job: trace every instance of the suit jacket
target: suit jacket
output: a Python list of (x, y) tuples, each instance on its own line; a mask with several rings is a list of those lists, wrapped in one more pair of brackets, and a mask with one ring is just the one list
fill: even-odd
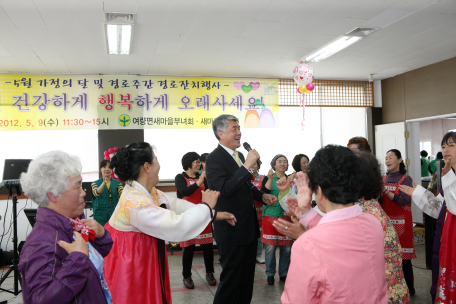
[[(262, 203), (262, 196), (264, 193), (256, 188), (251, 182), (251, 173), (243, 166), (239, 167), (234, 159), (222, 146), (218, 145), (218, 147), (208, 155), (206, 162), (206, 175), (209, 189), (219, 191), (221, 194), (214, 209), (218, 211), (224, 211), (229, 212), (235, 215), (237, 222), (234, 227), (230, 225), (225, 221), (220, 221), (214, 222), (216, 233), (216, 242), (220, 244), (237, 245), (244, 245), (252, 242), (260, 236), (258, 222), (254, 206), (254, 199)], [(239, 157), (241, 162), (245, 162), (244, 157), (239, 151)]]

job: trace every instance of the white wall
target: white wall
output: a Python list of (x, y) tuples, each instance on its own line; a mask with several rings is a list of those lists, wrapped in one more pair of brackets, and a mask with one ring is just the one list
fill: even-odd
[[(79, 156), (81, 160), (83, 172), (89, 172), (98, 171), (98, 147), (97, 130), (57, 131), (1, 131), (0, 138), (3, 145), (0, 151), (0, 174), (3, 175), (4, 159), (32, 159), (42, 153), (58, 149)], [(31, 230), (30, 225), (25, 215), (21, 209), (27, 205), (27, 208), (37, 208), (37, 205), (30, 200), (20, 199), (17, 207), (18, 215), (18, 236), (19, 242), (25, 240), (27, 235)], [(0, 201), (0, 237), (7, 231), (11, 224), (12, 216), (12, 199), (8, 201)], [(12, 250), (13, 246), (11, 241), (12, 235), (12, 227), (10, 231), (3, 239), (0, 247), (4, 250)]]
[(374, 96), (374, 107), (382, 107), (382, 97), (381, 84), (381, 80), (376, 80), (373, 82)]
[[(293, 157), (297, 154), (302, 153), (308, 155), (311, 159), (316, 151), (321, 147), (320, 140), (320, 108), (312, 107), (306, 108), (306, 125), (303, 132), (301, 131), (302, 107), (281, 107), (279, 113), (279, 128), (263, 129), (251, 129), (245, 128), (241, 129), (242, 135), (241, 141), (250, 143), (251, 147), (257, 150), (260, 154), (263, 165), (260, 170), (260, 174), (266, 174), (270, 167), (269, 163), (276, 154), (282, 154), (286, 155), (290, 163), (288, 172), (292, 174), (291, 164)], [(183, 155), (188, 152), (194, 151), (200, 154), (212, 152), (217, 146), (218, 143), (213, 133), (212, 129), (203, 129), (199, 130), (191, 129), (170, 130), (162, 129), (146, 129), (144, 134), (145, 141), (156, 147), (156, 152), (161, 168), (159, 175), (161, 180), (166, 179), (170, 179), (174, 180), (175, 176), (183, 171), (181, 164), (181, 160)], [(247, 153), (243, 147), (239, 150), (245, 155)]]
[(98, 171), (98, 133), (96, 129), (91, 130), (80, 130), (68, 131), (64, 130), (44, 131), (2, 131), (0, 136), (3, 147), (0, 150), (0, 174), (3, 174), (4, 159), (32, 159), (43, 153), (54, 150), (61, 150), (79, 156), (81, 160), (83, 172), (87, 172)]
[(346, 146), (350, 138), (357, 136), (366, 137), (366, 108), (338, 108), (324, 107), (322, 110), (322, 123), (323, 145), (334, 144)]

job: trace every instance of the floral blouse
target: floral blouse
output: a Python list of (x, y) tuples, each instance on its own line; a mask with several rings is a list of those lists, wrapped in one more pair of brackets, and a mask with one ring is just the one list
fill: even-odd
[(401, 304), (410, 303), (410, 298), (407, 286), (404, 277), (402, 269), (402, 265), (401, 248), (398, 236), (393, 226), (388, 217), (376, 200), (368, 200), (366, 201), (360, 200), (359, 204), (362, 210), (366, 213), (372, 214), (374, 216), (379, 220), (384, 232), (384, 243), (385, 265), (385, 270), (387, 281), (389, 304)]

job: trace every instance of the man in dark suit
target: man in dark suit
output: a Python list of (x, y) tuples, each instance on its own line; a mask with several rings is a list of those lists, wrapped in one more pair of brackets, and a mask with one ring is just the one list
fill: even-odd
[(214, 298), (214, 304), (219, 304), (223, 303), (232, 304), (250, 303), (252, 296), (255, 268), (257, 244), (257, 240), (260, 235), (258, 223), (253, 200), (261, 201), (266, 204), (272, 204), (276, 202), (276, 197), (262, 192), (252, 185), (251, 180), (252, 175), (250, 170), (260, 157), (257, 151), (252, 150), (248, 153), (246, 161), (242, 154), (235, 150), (240, 147), (241, 134), (237, 117), (230, 115), (221, 115), (213, 121), (213, 130), (216, 137), (219, 141), (218, 147), (206, 158), (206, 173), (209, 189), (219, 191), (221, 194), (214, 210), (232, 212), (238, 221), (234, 227), (224, 221), (214, 222), (216, 241), (220, 249), (222, 271), (218, 288)]

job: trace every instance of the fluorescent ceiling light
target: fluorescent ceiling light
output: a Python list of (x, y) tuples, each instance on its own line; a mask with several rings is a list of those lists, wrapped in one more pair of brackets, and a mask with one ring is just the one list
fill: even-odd
[(129, 25), (107, 24), (106, 26), (108, 45), (108, 54), (114, 54), (129, 55), (130, 53), (131, 37), (132, 27), (133, 26)]
[(362, 39), (362, 37), (350, 37), (344, 36), (330, 44), (326, 46), (309, 56), (305, 58), (305, 61), (314, 62), (319, 62), (327, 58), (344, 49), (354, 43)]

